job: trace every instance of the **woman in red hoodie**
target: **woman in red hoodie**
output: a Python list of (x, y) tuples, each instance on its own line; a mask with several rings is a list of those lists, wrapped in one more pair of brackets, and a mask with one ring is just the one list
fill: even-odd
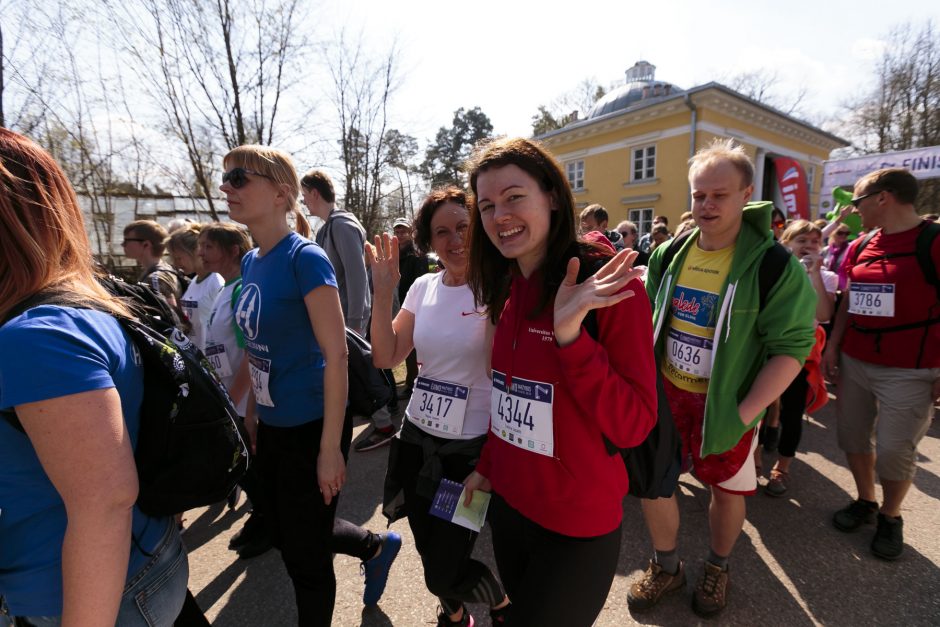
[(475, 472), (465, 481), (469, 492), (478, 489), (494, 493), (489, 512), (497, 568), (512, 602), (508, 624), (591, 625), (604, 605), (616, 569), (621, 535), (622, 500), (628, 489), (628, 478), (620, 455), (608, 453), (605, 439), (619, 447), (632, 447), (642, 442), (656, 421), (656, 388), (650, 307), (637, 271), (630, 268), (636, 253), (627, 249), (615, 255), (610, 245), (577, 241), (573, 197), (561, 167), (539, 144), (523, 139), (501, 139), (479, 148), (471, 159), (468, 170), (472, 195), (468, 284), (496, 327), (492, 360), (491, 428)]

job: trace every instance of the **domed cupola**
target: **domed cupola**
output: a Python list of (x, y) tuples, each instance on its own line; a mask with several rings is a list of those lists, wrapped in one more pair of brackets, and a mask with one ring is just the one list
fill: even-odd
[(655, 66), (645, 61), (638, 61), (634, 66), (628, 69), (625, 74), (626, 80), (625, 84), (613, 90), (597, 101), (587, 115), (586, 119), (597, 118), (611, 113), (628, 109), (637, 104), (658, 100), (676, 93), (684, 91), (673, 84), (667, 82), (655, 80)]

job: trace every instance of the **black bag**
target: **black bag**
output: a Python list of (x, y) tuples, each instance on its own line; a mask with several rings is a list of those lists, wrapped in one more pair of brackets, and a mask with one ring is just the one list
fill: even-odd
[(385, 371), (374, 366), (372, 361), (371, 346), (367, 340), (351, 329), (346, 327), (346, 339), (349, 356), (348, 361), (348, 390), (349, 410), (352, 414), (369, 417), (382, 407), (386, 406), (392, 398), (394, 383), (389, 380)]
[[(238, 415), (230, 397), (204, 356), (187, 337), (172, 324), (147, 312), (161, 309), (159, 298), (156, 305), (146, 293), (139, 301), (137, 287), (111, 277), (101, 283), (116, 296), (130, 298), (129, 304), (139, 319), (116, 318), (132, 340), (141, 359), (144, 373), (144, 386), (135, 459), (140, 486), (137, 504), (144, 513), (153, 516), (167, 516), (224, 500), (248, 467), (248, 449), (238, 429)], [(3, 322), (31, 308), (43, 304), (65, 304), (62, 295), (53, 293), (40, 293), (14, 308)], [(6, 411), (3, 416), (22, 432), (22, 427), (12, 411)]]

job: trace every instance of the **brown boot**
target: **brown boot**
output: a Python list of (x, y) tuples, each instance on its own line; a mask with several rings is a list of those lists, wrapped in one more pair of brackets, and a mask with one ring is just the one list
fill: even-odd
[(692, 608), (695, 613), (704, 618), (712, 616), (723, 610), (727, 603), (727, 597), (729, 585), (729, 575), (728, 570), (723, 570), (717, 566), (705, 560), (703, 577), (693, 593)]
[(628, 607), (634, 611), (643, 611), (651, 608), (667, 593), (682, 588), (686, 581), (684, 570), (684, 563), (680, 561), (678, 571), (674, 574), (665, 573), (660, 565), (650, 560), (648, 569), (640, 580), (631, 585), (627, 595)]

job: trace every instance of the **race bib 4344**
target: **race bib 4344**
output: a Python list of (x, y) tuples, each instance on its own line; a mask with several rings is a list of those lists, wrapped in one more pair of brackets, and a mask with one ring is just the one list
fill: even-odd
[(494, 434), (510, 444), (531, 452), (552, 457), (554, 450), (552, 405), (553, 401), (553, 384), (513, 377), (511, 381), (511, 387), (507, 390), (505, 374), (493, 369), (492, 377), (493, 383), (491, 398), (491, 430)]

